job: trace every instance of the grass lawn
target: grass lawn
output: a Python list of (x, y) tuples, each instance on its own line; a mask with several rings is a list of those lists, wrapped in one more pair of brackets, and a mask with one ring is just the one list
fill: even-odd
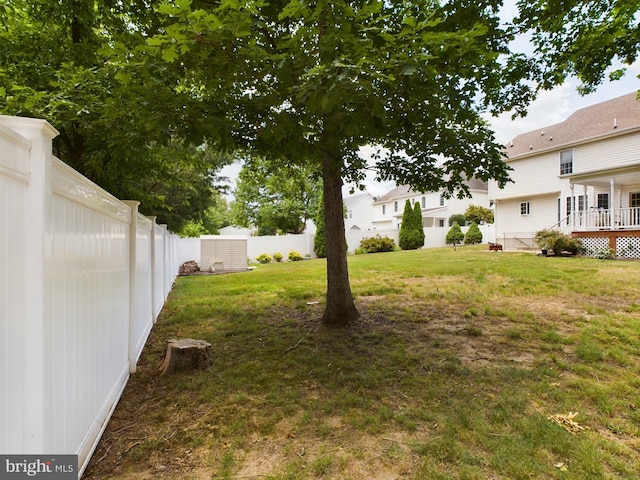
[[(179, 278), (143, 352), (138, 372), (133, 375), (84, 477), (91, 479), (354, 479), (640, 479), (640, 263), (579, 258), (545, 258), (526, 253), (488, 252), (484, 246), (359, 255), (349, 257), (352, 288), (362, 320), (345, 330), (327, 330), (319, 325), (324, 303), (325, 261), (319, 260), (265, 265), (247, 273)], [(156, 373), (166, 339), (184, 337), (203, 339), (212, 344), (213, 367), (209, 370), (160, 376)]]

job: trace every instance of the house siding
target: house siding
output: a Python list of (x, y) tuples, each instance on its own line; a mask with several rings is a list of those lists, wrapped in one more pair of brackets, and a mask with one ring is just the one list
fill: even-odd
[(547, 153), (539, 156), (507, 161), (509, 165), (513, 170), (510, 173), (511, 182), (506, 185), (503, 189), (499, 189), (495, 181), (489, 181), (489, 197), (492, 201), (498, 198), (518, 198), (543, 193), (559, 192), (562, 188), (564, 183), (568, 185), (568, 182), (564, 182), (558, 177), (559, 173), (559, 151)]
[[(496, 224), (495, 222), (497, 242), (506, 234), (521, 233), (532, 233), (549, 227), (553, 225), (557, 222), (557, 208), (558, 194), (550, 194), (548, 195), (543, 195), (524, 197), (517, 199), (511, 199), (501, 200), (496, 203), (495, 208)], [(520, 212), (520, 206), (522, 202), (529, 202), (529, 215), (522, 215)]]
[(372, 206), (374, 199), (370, 194), (362, 194), (352, 197), (346, 198), (345, 203), (347, 210), (347, 217), (345, 220), (345, 228), (347, 231), (353, 229), (367, 231), (373, 229), (374, 209)]
[(631, 134), (604, 140), (594, 143), (585, 144), (574, 148), (574, 174), (589, 173), (589, 172), (598, 171), (608, 168), (615, 168), (632, 166), (637, 165), (640, 157), (640, 132), (636, 131)]

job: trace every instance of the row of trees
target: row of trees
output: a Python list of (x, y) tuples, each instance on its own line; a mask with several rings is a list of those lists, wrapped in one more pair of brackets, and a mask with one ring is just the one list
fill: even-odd
[[(500, 147), (483, 117), (484, 112), (524, 111), (538, 90), (561, 83), (568, 74), (575, 72), (588, 88), (598, 83), (614, 60), (630, 65), (638, 57), (637, 6), (622, 0), (557, 2), (520, 0), (518, 17), (509, 25), (500, 20), (501, 0), (418, 1), (344, 0), (307, 2), (280, 0), (264, 2), (193, 0), (69, 0), (13, 0), (0, 6), (0, 112), (46, 118), (61, 132), (54, 147), (62, 159), (119, 197), (143, 200), (142, 210), (179, 229), (181, 221), (202, 219), (203, 212), (213, 204), (217, 170), (238, 152), (269, 161), (274, 169), (310, 168), (322, 177), (327, 250), (327, 300), (323, 321), (329, 325), (347, 325), (359, 316), (350, 290), (342, 209), (342, 183), (361, 183), (366, 168), (375, 168), (378, 179), (411, 186), (418, 191), (446, 190), (452, 194), (467, 194), (464, 178), (495, 179), (501, 186), (510, 180)], [(536, 51), (531, 57), (511, 50), (514, 35), (531, 31)], [(371, 166), (358, 154), (363, 145), (377, 150)]]
[(463, 243), (468, 244), (474, 244), (481, 243), (483, 238), (482, 233), (476, 223), (472, 222), (469, 227), (466, 234), (462, 232), (460, 225), (455, 221), (446, 235), (446, 243), (453, 245), (455, 250), (456, 245)]

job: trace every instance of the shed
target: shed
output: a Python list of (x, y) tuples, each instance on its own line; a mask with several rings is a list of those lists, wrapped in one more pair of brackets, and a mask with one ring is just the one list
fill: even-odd
[(200, 237), (201, 241), (201, 256), (200, 269), (203, 271), (214, 271), (218, 272), (233, 271), (242, 271), (247, 270), (247, 238), (243, 236), (238, 236), (206, 235)]

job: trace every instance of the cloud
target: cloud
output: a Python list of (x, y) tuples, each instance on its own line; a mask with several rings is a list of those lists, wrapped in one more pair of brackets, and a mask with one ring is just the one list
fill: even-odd
[(505, 144), (519, 134), (537, 129), (546, 126), (558, 123), (562, 121), (573, 112), (572, 90), (576, 90), (571, 83), (567, 83), (550, 91), (543, 91), (536, 100), (528, 107), (526, 116), (512, 120), (512, 112), (507, 112), (495, 117), (487, 117), (496, 135), (496, 139), (502, 144)]

